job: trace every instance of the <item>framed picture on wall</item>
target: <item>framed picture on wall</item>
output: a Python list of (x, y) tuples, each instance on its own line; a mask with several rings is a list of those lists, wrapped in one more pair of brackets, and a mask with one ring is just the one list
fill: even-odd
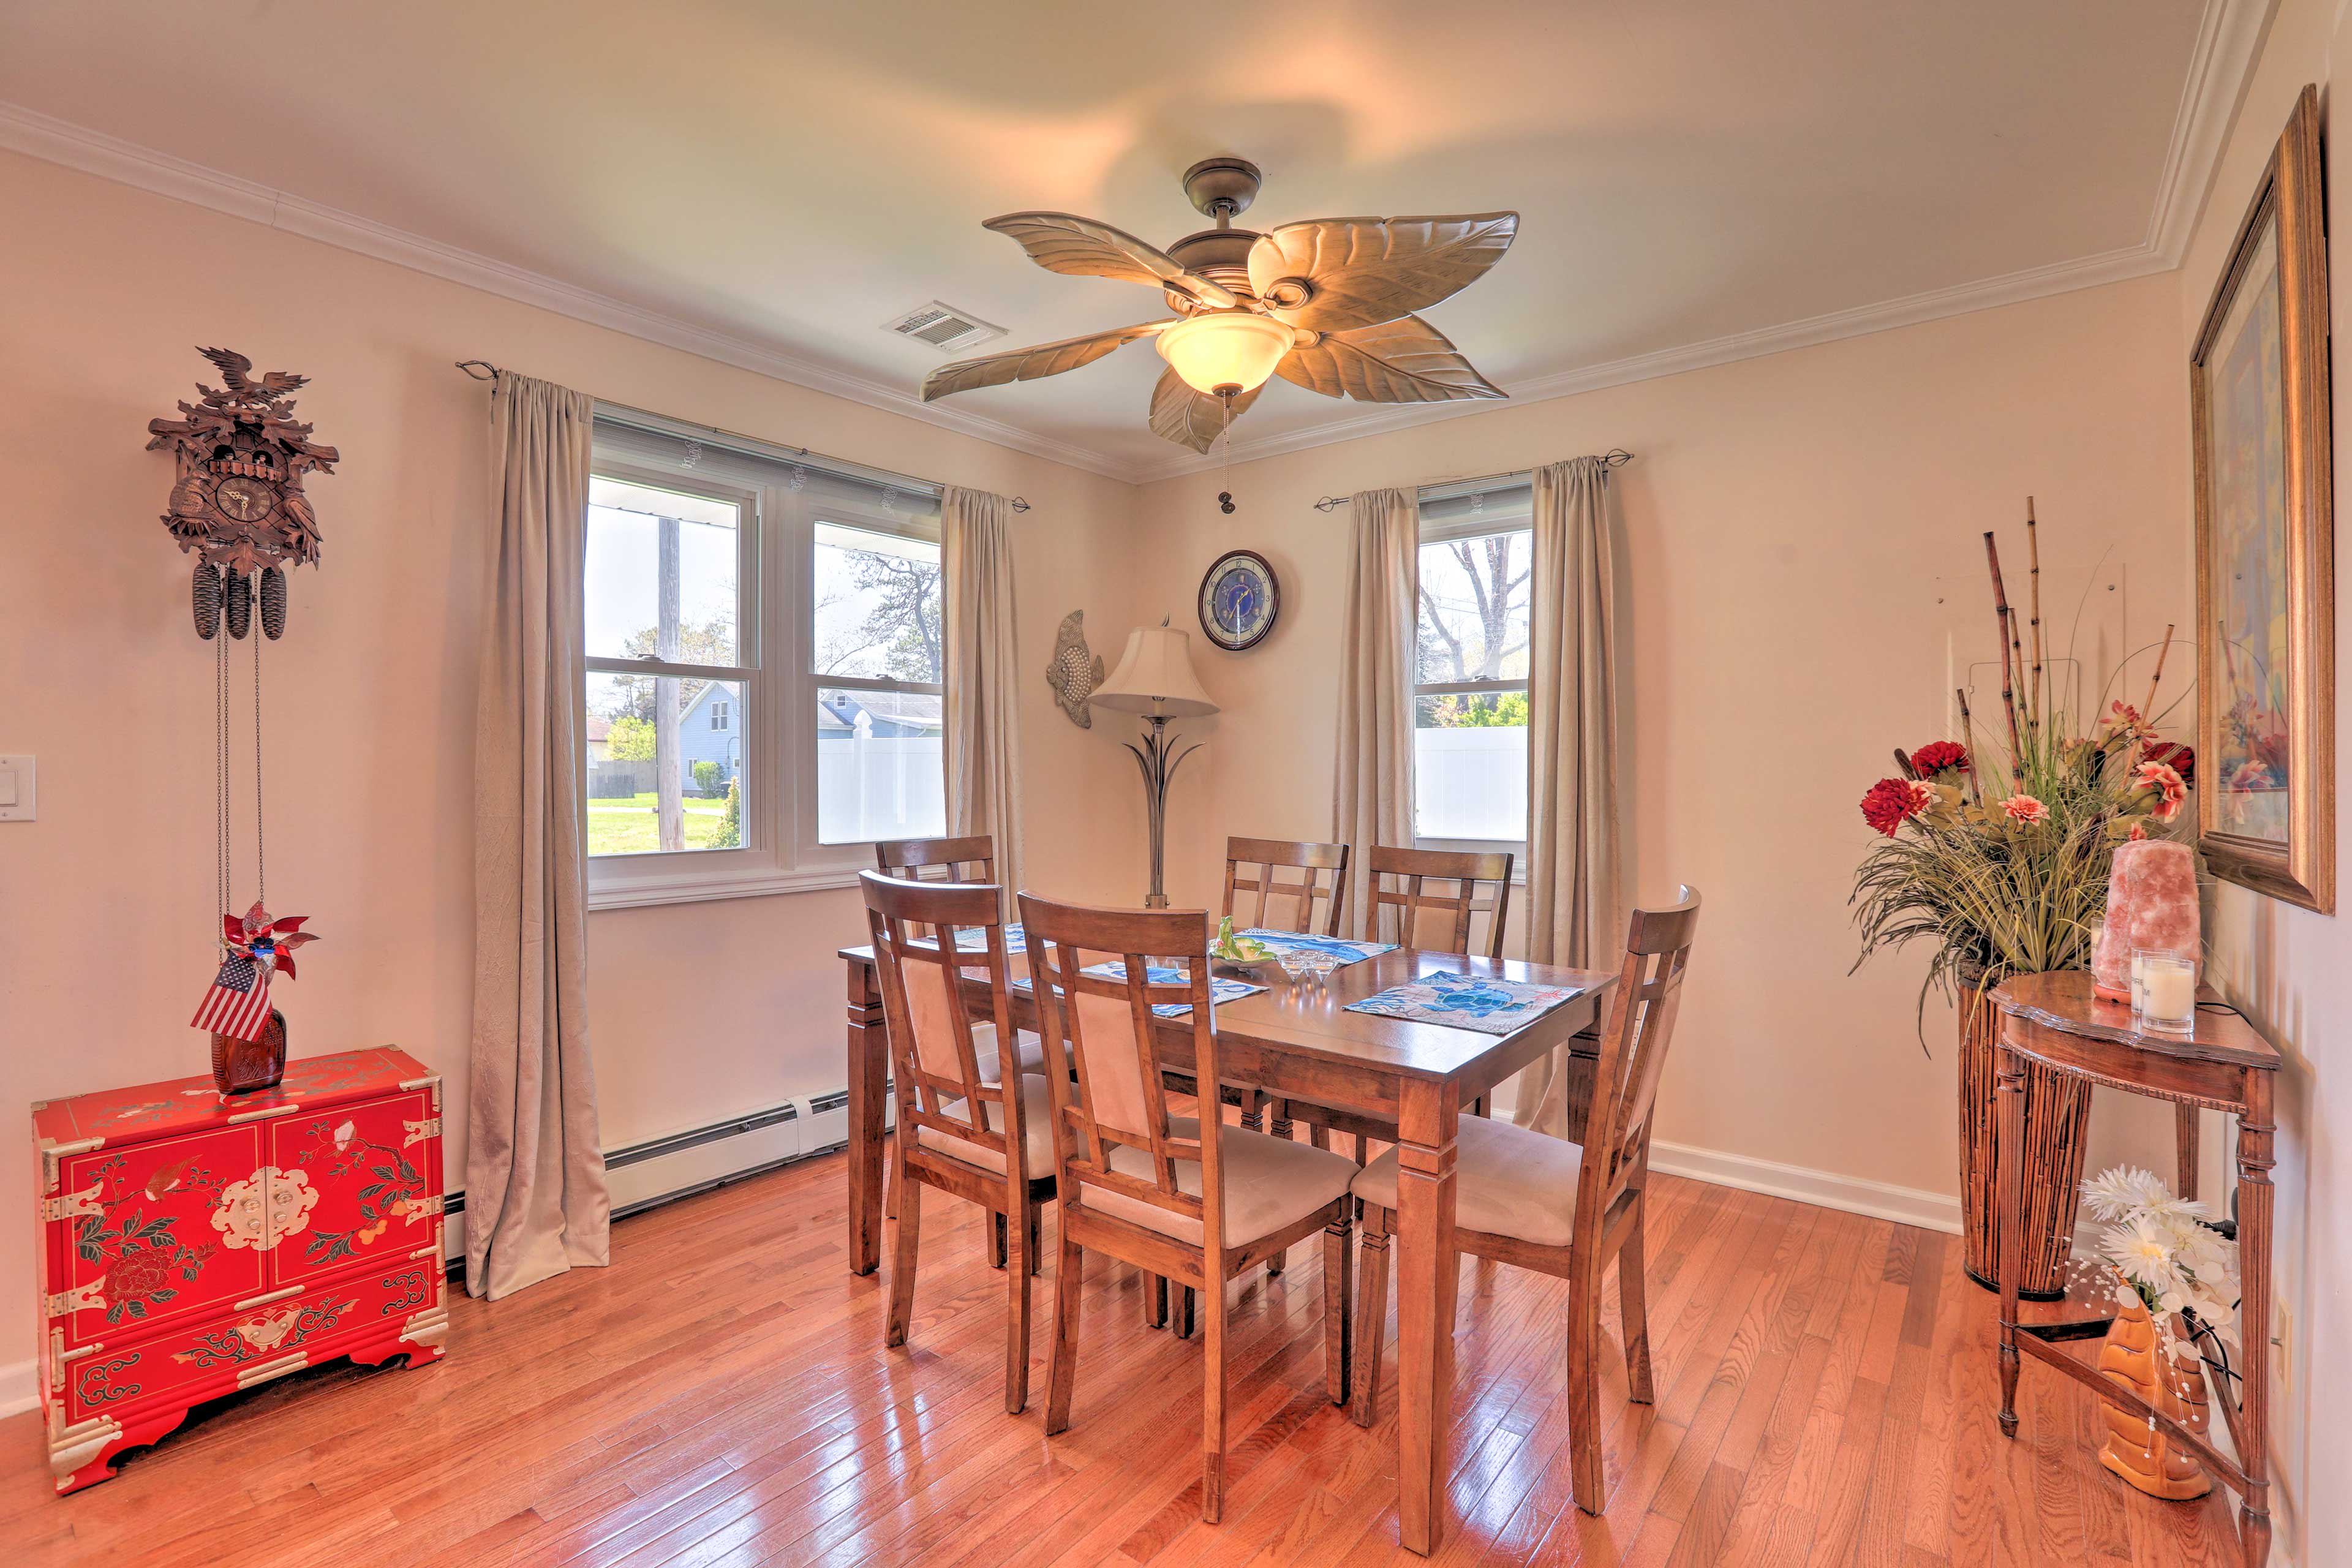
[(2202, 847), (2215, 875), (2325, 914), (2334, 910), (2334, 692), (2329, 311), (2318, 110), (2315, 89), (2305, 87), (2265, 169), (2216, 287), (2191, 353), (2190, 371), (2195, 469), (2199, 683), (2197, 785)]

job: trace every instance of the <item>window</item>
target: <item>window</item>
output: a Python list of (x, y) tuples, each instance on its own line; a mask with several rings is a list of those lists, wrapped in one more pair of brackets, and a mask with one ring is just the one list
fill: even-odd
[(1426, 488), (1420, 498), (1419, 606), (1414, 698), (1415, 836), (1425, 844), (1523, 843), (1527, 836), (1527, 752), (1532, 558), (1531, 489), (1526, 476), (1514, 476), (1474, 489), (1460, 486)]
[(741, 446), (646, 415), (598, 413), (583, 582), (587, 719), (586, 830), (593, 908), (845, 884), (867, 864), (873, 839), (944, 833), (943, 605), (937, 493), (919, 481), (869, 473), (743, 438)]

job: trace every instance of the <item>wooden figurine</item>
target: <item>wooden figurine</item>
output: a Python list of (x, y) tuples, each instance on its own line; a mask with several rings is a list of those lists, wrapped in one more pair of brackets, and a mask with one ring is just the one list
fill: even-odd
[[(2160, 1342), (2148, 1310), (2134, 1290), (2118, 1290), (2119, 1312), (2108, 1328), (2096, 1364), (2102, 1374), (2127, 1387), (2168, 1415), (2180, 1420), (2201, 1436), (2208, 1429), (2208, 1404), (2200, 1364), (2177, 1361), (2168, 1345)], [(2146, 1418), (2112, 1404), (2102, 1410), (2109, 1435), (2100, 1453), (2101, 1465), (2134, 1488), (2157, 1498), (2178, 1500), (2204, 1497), (2211, 1489), (2211, 1480), (2197, 1460)]]

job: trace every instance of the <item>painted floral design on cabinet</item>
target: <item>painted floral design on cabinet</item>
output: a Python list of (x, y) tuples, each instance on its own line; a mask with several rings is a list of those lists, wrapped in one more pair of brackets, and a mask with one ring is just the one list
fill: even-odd
[(76, 1163), (69, 1178), (77, 1184), (59, 1205), (70, 1250), (52, 1315), (70, 1315), (76, 1342), (255, 1294), (261, 1287), (263, 1267), (258, 1258), (224, 1257), (223, 1238), (208, 1222), (221, 1209), (226, 1191), (259, 1163), (260, 1139), (254, 1131), (238, 1127), (94, 1154)]

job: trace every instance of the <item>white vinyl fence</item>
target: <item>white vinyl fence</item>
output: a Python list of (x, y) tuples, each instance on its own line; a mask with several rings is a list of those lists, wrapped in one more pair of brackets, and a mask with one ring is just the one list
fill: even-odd
[(1430, 838), (1521, 840), (1527, 834), (1527, 730), (1524, 726), (1498, 727), (1416, 727), (1413, 731), (1417, 836)]
[(870, 721), (861, 713), (854, 733), (818, 740), (819, 840), (826, 844), (841, 844), (944, 835), (946, 823), (944, 799), (944, 742), (942, 737), (877, 737), (870, 735)]

